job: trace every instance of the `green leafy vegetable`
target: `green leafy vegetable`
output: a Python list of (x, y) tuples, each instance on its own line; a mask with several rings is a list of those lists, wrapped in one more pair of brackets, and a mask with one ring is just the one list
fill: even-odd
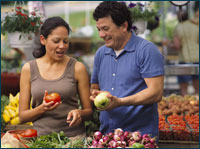
[(29, 142), (31, 143), (26, 143), (27, 146), (29, 146), (29, 148), (65, 148), (65, 146), (69, 141), (70, 143), (70, 139), (67, 137), (66, 136), (62, 130), (60, 133), (53, 132), (52, 134), (40, 136), (36, 138), (34, 138)]

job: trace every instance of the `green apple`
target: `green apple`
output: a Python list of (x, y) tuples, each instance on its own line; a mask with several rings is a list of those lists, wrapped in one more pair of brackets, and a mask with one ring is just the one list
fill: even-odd
[(106, 92), (102, 92), (98, 94), (94, 100), (94, 103), (97, 108), (104, 108), (110, 103), (110, 99), (107, 97), (108, 93)]

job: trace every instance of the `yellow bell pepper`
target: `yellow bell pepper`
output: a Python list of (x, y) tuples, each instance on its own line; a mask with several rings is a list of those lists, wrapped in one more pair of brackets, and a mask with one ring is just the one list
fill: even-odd
[(5, 123), (8, 123), (10, 120), (10, 116), (6, 114), (2, 114), (3, 119)]
[(10, 113), (11, 118), (13, 118), (17, 116), (17, 114), (14, 110), (10, 109), (8, 109), (9, 115)]
[(10, 121), (11, 126), (12, 125), (16, 125), (20, 124), (20, 121), (18, 116), (14, 118)]

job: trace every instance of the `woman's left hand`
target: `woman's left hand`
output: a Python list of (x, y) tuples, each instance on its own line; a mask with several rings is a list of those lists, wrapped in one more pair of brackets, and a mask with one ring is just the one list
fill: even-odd
[(71, 111), (68, 113), (68, 114), (66, 122), (69, 123), (69, 126), (75, 126), (79, 125), (82, 121), (81, 114), (80, 115), (80, 110), (76, 109)]

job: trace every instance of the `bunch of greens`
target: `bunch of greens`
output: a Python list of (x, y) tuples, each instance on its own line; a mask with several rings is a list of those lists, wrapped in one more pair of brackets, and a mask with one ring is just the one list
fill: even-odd
[(31, 139), (29, 143), (26, 143), (26, 145), (30, 148), (65, 148), (65, 146), (69, 141), (70, 143), (70, 139), (67, 137), (66, 136), (62, 130), (60, 133), (58, 133), (54, 132), (48, 135), (39, 136), (39, 137)]
[(6, 124), (3, 119), (2, 116), (4, 109), (5, 106), (9, 104), (9, 97), (4, 95), (2, 96), (1, 97), (1, 132), (3, 132)]
[(92, 120), (85, 121), (84, 124), (84, 125), (86, 129), (86, 135), (89, 136), (93, 136), (94, 132), (98, 131), (100, 127), (99, 115), (100, 111), (95, 108), (93, 108), (94, 112), (93, 111), (93, 116)]

